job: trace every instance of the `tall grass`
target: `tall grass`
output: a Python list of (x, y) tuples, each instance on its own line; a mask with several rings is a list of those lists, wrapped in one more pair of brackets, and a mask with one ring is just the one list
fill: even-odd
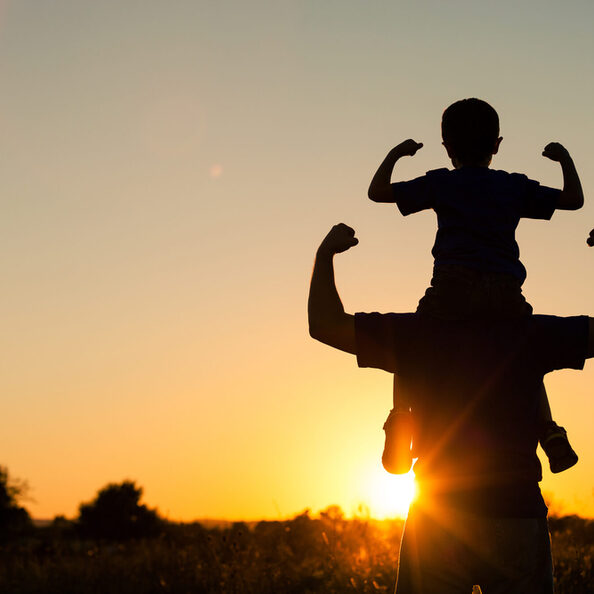
[[(73, 526), (63, 525), (37, 529), (25, 539), (0, 546), (0, 594), (157, 594), (232, 593), (243, 594), (292, 593), (296, 594), (357, 592), (364, 593), (391, 592), (394, 585), (398, 548), (403, 525), (400, 520), (378, 522), (366, 517), (345, 519), (338, 508), (333, 507), (314, 517), (307, 511), (290, 520), (249, 524), (238, 523), (208, 528), (199, 524), (167, 524), (159, 537), (118, 543), (86, 541), (78, 538)], [(594, 522), (574, 517), (551, 519), (558, 594), (592, 592), (594, 577), (592, 562), (594, 551)]]

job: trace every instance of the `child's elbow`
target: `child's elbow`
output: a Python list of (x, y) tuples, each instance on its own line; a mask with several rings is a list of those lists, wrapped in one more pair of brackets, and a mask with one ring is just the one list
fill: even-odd
[(379, 188), (370, 187), (368, 191), (368, 198), (374, 202), (381, 203), (390, 202), (391, 192), (384, 189), (377, 189)]
[(367, 194), (369, 199), (375, 202), (377, 202), (376, 196), (376, 192), (374, 188), (370, 187)]
[(575, 211), (580, 209), (584, 204), (584, 200), (583, 193), (575, 194), (566, 194), (562, 192), (558, 204), (558, 208), (565, 210)]

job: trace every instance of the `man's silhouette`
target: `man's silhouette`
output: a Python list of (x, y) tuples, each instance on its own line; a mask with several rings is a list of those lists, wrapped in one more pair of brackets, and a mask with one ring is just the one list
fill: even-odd
[(473, 584), (479, 584), (485, 593), (553, 592), (552, 569), (545, 505), (540, 492), (541, 468), (537, 457), (539, 396), (544, 374), (559, 368), (582, 368), (586, 358), (594, 356), (594, 320), (587, 317), (528, 316), (512, 321), (484, 319), (444, 320), (416, 313), (394, 314), (346, 314), (334, 282), (333, 256), (357, 244), (353, 229), (341, 224), (334, 226), (318, 248), (309, 294), (309, 327), (312, 338), (356, 356), (359, 366), (378, 368), (396, 374), (406, 382), (416, 417), (414, 440), (417, 459), (415, 469), (421, 497), (411, 507), (402, 540), (397, 587), (399, 594), (471, 592)]

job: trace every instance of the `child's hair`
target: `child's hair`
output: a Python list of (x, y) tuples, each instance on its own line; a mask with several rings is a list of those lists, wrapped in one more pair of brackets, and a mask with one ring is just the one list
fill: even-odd
[(444, 112), (442, 118), (442, 140), (449, 147), (451, 154), (464, 164), (476, 164), (491, 156), (499, 134), (499, 120), (497, 112), (486, 102), (476, 98), (470, 98), (457, 101), (448, 107)]

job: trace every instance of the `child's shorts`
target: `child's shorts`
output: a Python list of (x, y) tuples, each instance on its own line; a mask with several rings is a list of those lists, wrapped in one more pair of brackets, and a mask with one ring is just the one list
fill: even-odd
[(533, 310), (522, 294), (521, 282), (510, 275), (476, 270), (460, 266), (450, 265), (434, 270), (431, 285), (419, 302), (417, 312), (440, 319), (459, 320), (479, 318), (506, 319), (513, 319), (531, 315)]

